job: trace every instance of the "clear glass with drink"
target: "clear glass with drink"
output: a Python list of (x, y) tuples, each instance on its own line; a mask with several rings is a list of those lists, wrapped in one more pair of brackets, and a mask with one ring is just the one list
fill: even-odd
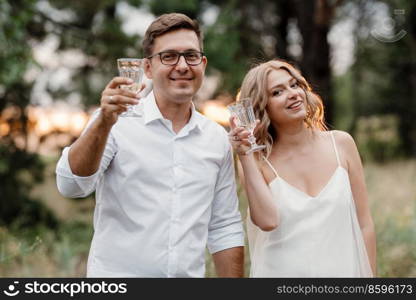
[[(121, 88), (126, 89), (132, 92), (136, 93), (140, 91), (142, 81), (144, 72), (143, 67), (143, 60), (136, 58), (117, 58), (117, 63), (119, 74), (119, 76), (128, 78), (133, 80), (133, 83), (129, 85), (122, 85)], [(142, 115), (135, 109), (136, 105), (127, 105), (127, 111), (119, 115), (122, 117), (137, 117)]]
[(251, 143), (250, 149), (245, 153), (248, 154), (265, 149), (267, 147), (264, 145), (257, 145), (256, 140), (254, 136), (254, 130), (257, 124), (253, 109), (252, 102), (250, 98), (245, 98), (239, 100), (234, 104), (227, 107), (231, 114), (232, 115), (237, 117), (237, 126), (242, 127), (251, 133), (250, 134), (247, 140)]

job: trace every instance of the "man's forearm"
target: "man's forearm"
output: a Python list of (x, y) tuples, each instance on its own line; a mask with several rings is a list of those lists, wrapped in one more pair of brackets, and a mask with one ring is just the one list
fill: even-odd
[(91, 125), (85, 133), (85, 134), (78, 138), (69, 151), (69, 156), (68, 158), (72, 173), (78, 176), (89, 176), (93, 174), (98, 170), (105, 147), (109, 133), (111, 129), (111, 125), (107, 125), (99, 116)]
[(216, 269), (218, 277), (244, 277), (244, 247), (234, 247), (217, 252), (212, 255)]

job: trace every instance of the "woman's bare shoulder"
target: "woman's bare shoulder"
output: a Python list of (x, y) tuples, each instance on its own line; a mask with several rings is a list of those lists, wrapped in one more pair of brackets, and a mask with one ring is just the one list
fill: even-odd
[(340, 145), (341, 146), (349, 148), (351, 147), (355, 147), (355, 142), (353, 138), (348, 132), (339, 130), (332, 130), (331, 132), (334, 136), (336, 143)]
[(342, 154), (345, 158), (347, 162), (348, 166), (349, 165), (353, 162), (357, 162), (361, 159), (360, 158), (356, 144), (352, 136), (347, 132), (338, 130), (334, 130), (333, 133), (337, 147)]

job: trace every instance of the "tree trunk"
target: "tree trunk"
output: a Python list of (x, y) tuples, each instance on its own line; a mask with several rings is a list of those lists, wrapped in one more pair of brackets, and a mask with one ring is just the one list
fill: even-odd
[(333, 126), (333, 103), (331, 85), (330, 52), (330, 46), (327, 39), (327, 36), (330, 29), (330, 24), (334, 14), (336, 6), (341, 2), (338, 1), (333, 4), (328, 0), (297, 0), (294, 2), (298, 26), (303, 39), (302, 51), (303, 55), (300, 65), (302, 71), (306, 78), (312, 85), (314, 89), (323, 99), (325, 107), (325, 117), (328, 124)]
[(287, 41), (289, 20), (293, 17), (293, 8), (289, 0), (283, 0), (276, 3), (276, 13), (279, 17), (279, 21), (275, 24), (276, 39), (275, 52), (277, 57), (285, 60), (289, 60), (293, 59), (288, 55), (287, 49), (288, 45)]
[(404, 95), (403, 99), (406, 103), (405, 108), (402, 112), (402, 116), (400, 118), (400, 127), (399, 129), (406, 155), (416, 157), (416, 121), (415, 123), (416, 115), (416, 5), (412, 4), (408, 20), (408, 24), (409, 34), (408, 40), (409, 50), (408, 74), (405, 78), (406, 84), (410, 95)]

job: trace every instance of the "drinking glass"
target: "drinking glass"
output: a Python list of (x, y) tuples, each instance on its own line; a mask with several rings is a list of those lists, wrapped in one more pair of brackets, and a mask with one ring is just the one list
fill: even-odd
[[(136, 58), (118, 58), (117, 61), (119, 76), (129, 78), (133, 80), (133, 83), (129, 85), (122, 85), (121, 88), (126, 89), (132, 92), (137, 93), (140, 89), (143, 76), (144, 72), (143, 67), (143, 60)], [(127, 111), (120, 114), (121, 117), (138, 117), (142, 115), (136, 111), (135, 106), (137, 105), (127, 105)]]
[(237, 101), (236, 104), (230, 105), (227, 107), (231, 114), (237, 117), (237, 126), (245, 128), (246, 130), (250, 132), (248, 139), (251, 145), (249, 150), (245, 152), (247, 154), (267, 148), (265, 145), (257, 145), (256, 140), (253, 133), (255, 128), (257, 124), (253, 109), (252, 103), (250, 98), (245, 98)]

